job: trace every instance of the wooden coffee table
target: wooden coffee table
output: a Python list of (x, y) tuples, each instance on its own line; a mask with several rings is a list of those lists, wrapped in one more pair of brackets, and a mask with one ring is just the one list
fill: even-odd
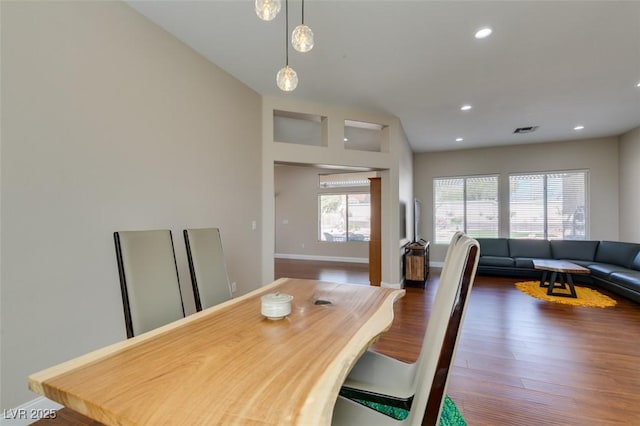
[[(572, 274), (590, 274), (589, 269), (567, 261), (561, 260), (537, 259), (533, 259), (534, 268), (542, 270), (542, 274), (539, 286), (548, 288), (547, 295), (577, 298), (576, 292), (574, 286)], [(561, 293), (554, 293), (553, 289), (566, 289), (568, 285), (571, 294)], [(545, 283), (550, 273), (549, 284)], [(558, 283), (555, 282), (558, 278)]]

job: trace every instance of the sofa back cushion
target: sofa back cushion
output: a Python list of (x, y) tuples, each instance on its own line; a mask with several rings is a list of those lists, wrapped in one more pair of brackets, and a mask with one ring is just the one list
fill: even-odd
[(640, 251), (639, 251), (633, 260), (631, 266), (631, 268), (636, 270), (640, 270)]
[(506, 238), (476, 238), (480, 246), (480, 256), (509, 257), (509, 247)]
[(630, 268), (633, 260), (640, 249), (640, 244), (611, 241), (601, 241), (596, 252), (595, 261), (602, 263), (607, 263), (622, 266), (626, 268)]
[(551, 240), (550, 242), (553, 259), (564, 259), (577, 260), (594, 261), (595, 256), (599, 241), (588, 241), (566, 240)]
[(523, 239), (509, 239), (509, 252), (511, 257), (521, 257), (532, 258), (551, 259), (551, 250), (549, 241), (545, 240)]

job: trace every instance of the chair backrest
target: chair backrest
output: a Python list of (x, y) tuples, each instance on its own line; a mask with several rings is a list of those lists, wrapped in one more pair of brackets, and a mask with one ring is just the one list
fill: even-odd
[(191, 277), (196, 308), (199, 311), (228, 300), (232, 298), (232, 294), (226, 267), (219, 228), (204, 228), (202, 229), (187, 229), (183, 231)]
[(171, 232), (170, 230), (150, 230), (148, 231), (128, 231), (114, 232), (114, 240), (122, 294), (126, 329), (128, 338), (135, 336), (181, 318), (185, 317)]
[[(464, 232), (460, 231), (456, 231), (451, 238), (440, 274), (440, 278), (436, 295), (440, 292), (443, 285), (455, 286), (459, 285), (456, 279), (460, 274), (460, 270), (461, 266), (459, 262), (461, 258), (458, 256), (457, 261), (452, 259), (453, 253), (457, 245), (464, 240), (468, 239)], [(415, 364), (416, 368), (425, 361), (423, 361), (424, 359), (429, 353), (430, 348), (426, 344), (427, 336), (426, 331), (420, 352)], [(414, 389), (417, 385), (417, 375), (414, 379)]]
[(466, 309), (468, 299), (475, 277), (479, 256), (479, 245), (477, 241), (466, 236), (461, 236), (451, 251), (447, 270), (443, 272), (433, 304), (418, 363), (416, 376), (417, 388), (407, 422), (412, 425), (437, 425), (445, 394), (449, 373), (453, 360)]
[(445, 257), (443, 265), (443, 270), (447, 262), (447, 261), (451, 255), (453, 248), (464, 234), (462, 231), (456, 231), (452, 237), (449, 244)]

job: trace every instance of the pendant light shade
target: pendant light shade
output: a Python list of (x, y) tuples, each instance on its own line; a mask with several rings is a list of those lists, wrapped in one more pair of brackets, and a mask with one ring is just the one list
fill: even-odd
[(296, 71), (292, 69), (288, 64), (277, 73), (276, 79), (277, 85), (281, 90), (289, 92), (295, 90), (298, 84), (298, 79)]
[(298, 25), (294, 30), (292, 34), (292, 39), (291, 41), (293, 46), (296, 51), (303, 53), (309, 52), (313, 48), (314, 44), (314, 35), (312, 31), (309, 26), (305, 25), (304, 20), (304, 0), (302, 0), (302, 16), (301, 25)]
[(255, 9), (257, 16), (261, 19), (265, 21), (270, 21), (274, 19), (279, 12), (281, 8), (281, 0), (255, 0)]
[(294, 30), (292, 34), (292, 44), (295, 50), (299, 52), (304, 53), (309, 52), (313, 48), (314, 44), (314, 35), (311, 29), (306, 25), (302, 24), (297, 26)]

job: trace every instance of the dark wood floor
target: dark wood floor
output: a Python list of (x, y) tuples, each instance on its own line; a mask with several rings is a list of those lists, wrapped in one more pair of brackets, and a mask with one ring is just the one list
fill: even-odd
[[(583, 425), (640, 425), (640, 305), (611, 294), (619, 302), (615, 308), (580, 308), (542, 302), (521, 293), (513, 287), (514, 279), (478, 276), (474, 285), (447, 393), (452, 397), (470, 426)], [(437, 270), (433, 270), (426, 289), (407, 289), (407, 295), (396, 303), (394, 325), (374, 346), (375, 350), (409, 362), (417, 358), (435, 290), (438, 284)], [(367, 265), (285, 260), (276, 260), (276, 277), (286, 276), (368, 284)], [(96, 424), (64, 408), (56, 420), (42, 420), (35, 424), (42, 425)]]
[[(640, 425), (640, 305), (610, 293), (605, 293), (619, 302), (615, 308), (581, 308), (543, 302), (526, 295), (514, 288), (515, 279), (497, 277), (477, 276), (472, 292), (447, 392), (457, 405), (470, 426), (499, 425)], [(418, 357), (432, 299), (438, 284), (438, 271), (432, 269), (426, 290), (407, 288), (407, 295), (396, 303), (394, 325), (373, 347), (378, 351), (411, 363)], [(368, 283), (367, 266), (279, 260), (275, 262), (277, 276), (324, 279), (323, 273), (339, 276), (335, 269), (346, 268), (342, 273), (358, 283)]]

